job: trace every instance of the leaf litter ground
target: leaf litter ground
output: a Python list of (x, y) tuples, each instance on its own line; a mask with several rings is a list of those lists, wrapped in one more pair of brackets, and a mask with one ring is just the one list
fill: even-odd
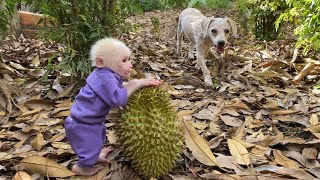
[[(172, 103), (185, 125), (186, 148), (173, 171), (160, 179), (182, 180), (211, 179), (313, 179), (320, 178), (319, 150), (320, 127), (318, 119), (320, 108), (319, 91), (316, 87), (319, 80), (319, 53), (311, 52), (305, 55), (295, 48), (293, 40), (280, 40), (269, 42), (257, 41), (239, 25), (239, 38), (230, 40), (231, 45), (225, 58), (227, 64), (225, 72), (220, 71), (220, 61), (212, 57), (207, 63), (215, 82), (215, 87), (207, 87), (203, 82), (201, 72), (195, 68), (196, 61), (187, 59), (188, 43), (186, 38), (183, 42), (183, 53), (180, 58), (174, 54), (177, 19), (180, 11), (153, 11), (127, 20), (140, 25), (137, 30), (119, 37), (133, 50), (132, 59), (135, 71), (134, 77), (153, 76), (164, 81), (164, 85), (172, 96)], [(48, 69), (48, 61), (52, 55), (57, 55), (50, 63), (56, 66), (63, 57), (64, 47), (57, 43), (45, 43), (39, 40), (9, 36), (1, 47), (0, 80), (0, 179), (41, 179), (48, 176), (62, 179), (74, 175), (66, 168), (76, 161), (74, 154), (66, 140), (62, 122), (68, 114), (74, 98), (80, 85), (72, 82), (69, 75), (60, 73), (54, 68)], [(126, 158), (120, 155), (117, 149), (110, 157), (112, 163), (93, 177), (72, 177), (82, 179), (141, 179), (131, 168)], [(117, 138), (114, 133), (114, 119), (119, 117), (119, 110), (113, 110), (107, 117), (108, 141), (117, 148)], [(209, 12), (205, 14), (236, 17), (233, 12), (222, 13)]]

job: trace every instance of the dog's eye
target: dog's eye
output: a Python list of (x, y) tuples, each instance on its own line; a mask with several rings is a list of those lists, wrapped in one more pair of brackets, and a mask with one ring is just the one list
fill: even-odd
[(225, 29), (225, 33), (228, 34), (230, 32), (229, 29)]
[(216, 29), (212, 29), (211, 32), (213, 34), (217, 34), (217, 30)]

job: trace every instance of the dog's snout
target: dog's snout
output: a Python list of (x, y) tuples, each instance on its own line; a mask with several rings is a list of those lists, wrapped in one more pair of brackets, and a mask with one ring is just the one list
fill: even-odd
[(218, 42), (218, 46), (223, 47), (225, 46), (225, 41), (221, 40), (219, 41)]

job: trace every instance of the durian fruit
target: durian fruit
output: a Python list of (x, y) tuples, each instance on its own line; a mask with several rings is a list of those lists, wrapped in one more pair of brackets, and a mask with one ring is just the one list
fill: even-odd
[(157, 178), (167, 173), (172, 170), (183, 149), (183, 130), (181, 125), (181, 121), (177, 119), (176, 112), (171, 105), (169, 94), (160, 87), (146, 87), (137, 91), (131, 96), (127, 105), (124, 110), (119, 121), (116, 126), (116, 131), (122, 151), (126, 156), (132, 160), (132, 165), (137, 172), (139, 174), (147, 178)]

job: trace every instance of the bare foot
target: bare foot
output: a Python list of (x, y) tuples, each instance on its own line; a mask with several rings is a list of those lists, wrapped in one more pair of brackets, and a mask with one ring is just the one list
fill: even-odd
[(98, 165), (96, 165), (90, 168), (82, 168), (80, 167), (76, 164), (72, 166), (72, 170), (75, 174), (83, 176), (91, 176), (95, 174), (99, 171), (103, 169), (105, 167)]
[(110, 145), (109, 147), (104, 147), (101, 151), (99, 155), (98, 162), (106, 163), (110, 163), (110, 162), (107, 158), (109, 154), (113, 151), (113, 149)]

